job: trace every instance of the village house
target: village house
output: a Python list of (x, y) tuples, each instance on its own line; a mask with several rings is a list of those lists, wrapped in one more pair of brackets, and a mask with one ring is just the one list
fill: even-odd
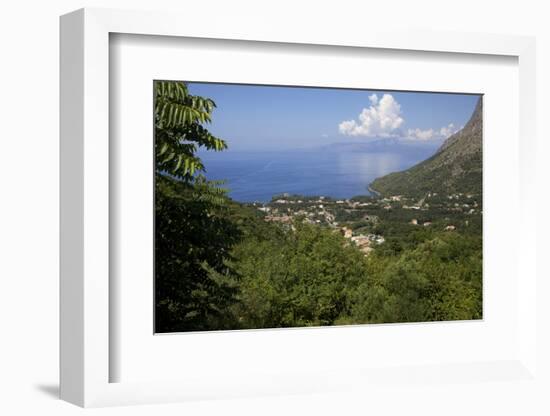
[(361, 247), (365, 246), (370, 245), (370, 241), (368, 237), (363, 235), (358, 235), (360, 236), (355, 236), (351, 237), (351, 241), (355, 243), (357, 246)]
[(292, 217), (287, 215), (282, 215), (278, 216), (272, 215), (268, 215), (265, 217), (265, 221), (270, 222), (278, 222), (282, 223), (289, 224), (292, 222)]
[(359, 236), (355, 236), (351, 238), (351, 241), (358, 247), (360, 251), (362, 251), (365, 256), (367, 256), (373, 249), (370, 245), (370, 239), (366, 236), (361, 235)]
[(351, 239), (353, 235), (353, 231), (349, 228), (347, 227), (343, 227), (341, 230), (345, 238)]
[(369, 214), (365, 215), (364, 214), (363, 218), (365, 221), (369, 221), (375, 223), (379, 221), (379, 220), (378, 216), (374, 215), (367, 215)]

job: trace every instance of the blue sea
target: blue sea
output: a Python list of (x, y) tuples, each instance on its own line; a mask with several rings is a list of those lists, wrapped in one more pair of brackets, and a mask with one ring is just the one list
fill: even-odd
[(433, 143), (420, 145), (375, 142), (366, 144), (342, 143), (315, 148), (272, 151), (242, 151), (229, 149), (222, 152), (201, 152), (200, 155), (206, 168), (206, 178), (213, 180), (226, 180), (225, 187), (230, 190), (229, 196), (238, 202), (269, 202), (274, 195), (285, 193), (309, 196), (326, 196), (344, 199), (359, 195), (369, 195), (368, 186), (374, 179), (392, 172), (404, 170), (429, 157), (436, 151), (438, 144)]

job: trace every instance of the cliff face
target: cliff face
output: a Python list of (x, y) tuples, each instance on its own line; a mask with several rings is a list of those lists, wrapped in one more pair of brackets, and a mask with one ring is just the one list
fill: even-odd
[(446, 194), (460, 192), (464, 193), (481, 194), (482, 190), (482, 132), (483, 128), (482, 113), (482, 98), (480, 97), (472, 116), (462, 130), (448, 138), (441, 146), (432, 157), (404, 171), (392, 173), (376, 179), (369, 187), (383, 195), (403, 195), (417, 197), (429, 192), (435, 192)]

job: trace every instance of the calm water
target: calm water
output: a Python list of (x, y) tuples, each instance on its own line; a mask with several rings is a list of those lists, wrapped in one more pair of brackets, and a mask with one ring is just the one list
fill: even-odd
[(311, 149), (301, 149), (281, 151), (251, 152), (236, 151), (230, 149), (220, 153), (206, 152), (200, 154), (207, 170), (206, 175), (208, 179), (225, 179), (232, 198), (241, 202), (269, 202), (273, 195), (285, 193), (313, 196), (322, 195), (337, 198), (348, 198), (358, 195), (369, 195), (368, 185), (376, 178), (385, 174), (405, 169), (432, 155), (438, 146), (431, 145), (418, 146), (404, 145), (366, 146), (355, 145), (334, 145)]

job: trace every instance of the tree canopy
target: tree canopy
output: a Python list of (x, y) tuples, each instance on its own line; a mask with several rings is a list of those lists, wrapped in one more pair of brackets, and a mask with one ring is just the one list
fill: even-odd
[(203, 174), (205, 168), (196, 153), (199, 147), (215, 151), (221, 151), (227, 148), (226, 142), (212, 135), (204, 126), (210, 122), (215, 105), (211, 99), (190, 95), (185, 82), (157, 81), (155, 85), (155, 143), (156, 161), (155, 184), (155, 299), (156, 303), (155, 328), (156, 332), (167, 332), (196, 330), (219, 327), (224, 318), (224, 312), (234, 300), (234, 283), (227, 277), (233, 274), (226, 264), (228, 252), (239, 236), (239, 230), (224, 217), (226, 190), (220, 187), (220, 182), (207, 181)]

